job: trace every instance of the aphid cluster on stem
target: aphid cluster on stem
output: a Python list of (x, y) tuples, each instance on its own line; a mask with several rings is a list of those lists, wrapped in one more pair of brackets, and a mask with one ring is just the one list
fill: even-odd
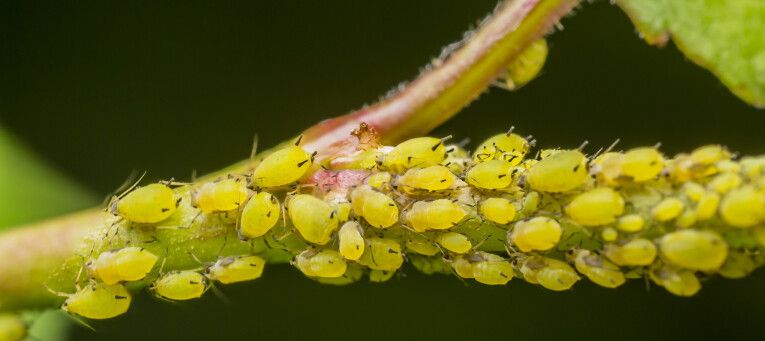
[[(603, 287), (616, 288), (630, 278), (645, 278), (679, 296), (691, 296), (701, 288), (698, 276), (744, 277), (765, 262), (760, 249), (765, 245), (765, 156), (735, 159), (724, 147), (711, 145), (669, 159), (655, 147), (642, 147), (620, 152), (611, 149), (588, 156), (584, 144), (576, 149), (545, 149), (528, 158), (535, 141), (510, 131), (488, 138), (471, 154), (459, 145), (448, 144), (449, 138), (418, 137), (391, 147), (381, 146), (368, 126), (362, 126), (355, 136), (364, 138), (353, 151), (318, 161), (297, 142), (267, 155), (249, 174), (230, 174), (210, 182), (185, 185), (169, 182), (135, 188), (112, 202), (109, 211), (118, 217), (111, 236), (112, 225), (84, 264), (90, 283), (68, 297), (63, 309), (88, 318), (108, 318), (125, 312), (131, 300), (124, 283), (140, 281), (150, 284), (151, 292), (164, 299), (185, 300), (202, 296), (214, 282), (226, 284), (260, 278), (266, 262), (290, 261), (303, 274), (324, 284), (345, 285), (367, 276), (374, 283), (391, 279), (407, 261), (425, 273), (448, 273), (489, 285), (506, 285), (514, 276), (553, 291), (567, 290), (584, 278)], [(196, 264), (184, 263), (183, 257), (197, 257), (193, 242), (186, 239), (198, 235), (228, 238), (213, 259), (210, 252)], [(170, 251), (156, 270), (162, 246)], [(126, 244), (122, 248), (111, 247), (113, 239)]]

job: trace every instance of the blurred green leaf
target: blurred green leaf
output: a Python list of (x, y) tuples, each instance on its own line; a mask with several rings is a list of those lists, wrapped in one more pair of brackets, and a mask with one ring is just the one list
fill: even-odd
[[(98, 203), (97, 197), (61, 174), (52, 169), (40, 159), (34, 155), (9, 133), (0, 128), (0, 230), (26, 223), (70, 212)], [(67, 340), (71, 324), (70, 317), (58, 309), (37, 313), (29, 313), (33, 315), (30, 335), (38, 339), (47, 340)]]
[(61, 174), (52, 169), (21, 144), (16, 138), (0, 127), (0, 229), (59, 215), (94, 205), (99, 202), (97, 197)]
[(732, 92), (745, 101), (759, 107), (765, 107), (765, 1), (757, 0), (686, 0), (682, 1), (664, 0), (617, 0), (617, 4), (625, 10), (644, 38), (650, 44), (664, 45), (671, 37), (674, 42), (690, 59), (713, 72)]

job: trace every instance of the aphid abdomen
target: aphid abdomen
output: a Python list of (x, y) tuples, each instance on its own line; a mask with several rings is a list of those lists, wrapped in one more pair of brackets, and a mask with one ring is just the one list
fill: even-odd
[(240, 257), (232, 256), (230, 260), (229, 257), (217, 261), (214, 265), (209, 268), (207, 276), (212, 280), (216, 280), (224, 284), (232, 283), (256, 279), (261, 277), (265, 264), (265, 259), (254, 255)]
[(265, 158), (258, 166), (255, 170), (252, 176), (253, 181), (258, 187), (263, 188), (281, 187), (298, 181), (306, 174), (311, 167), (313, 162), (311, 154), (298, 146), (293, 145), (275, 152)]
[(131, 301), (131, 296), (122, 284), (104, 286), (92, 284), (85, 287), (69, 297), (64, 304), (62, 308), (68, 312), (92, 319), (105, 319), (114, 317), (125, 313), (129, 308)]
[(182, 271), (175, 271), (164, 274), (157, 279), (153, 284), (153, 289), (156, 294), (165, 298), (173, 300), (187, 300), (199, 297), (206, 292), (208, 285), (206, 278), (202, 275), (194, 271), (186, 270)]
[(138, 223), (157, 223), (169, 217), (176, 210), (176, 198), (172, 189), (160, 184), (151, 184), (144, 187), (137, 188), (118, 201), (116, 213), (126, 218), (127, 220)]
[(337, 214), (331, 206), (320, 199), (310, 195), (304, 194), (300, 194), (290, 199), (288, 203), (289, 216), (296, 228), (307, 242), (323, 245), (327, 243), (331, 240), (332, 233), (338, 229), (338, 219)]
[(247, 238), (256, 238), (265, 235), (270, 229), (278, 223), (281, 212), (281, 206), (276, 198), (268, 192), (261, 192), (252, 196), (247, 203), (242, 211), (240, 223), (240, 234)]

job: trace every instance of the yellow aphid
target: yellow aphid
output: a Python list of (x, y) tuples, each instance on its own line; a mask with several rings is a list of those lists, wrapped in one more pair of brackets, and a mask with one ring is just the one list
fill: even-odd
[(706, 271), (718, 269), (724, 262), (728, 254), (728, 247), (725, 241), (715, 232), (709, 231), (687, 230), (682, 230), (666, 234), (660, 241), (660, 250), (665, 259), (681, 267), (689, 269)]
[(419, 201), (413, 204), (411, 208), (406, 214), (406, 218), (412, 228), (419, 232), (423, 232), (429, 230), (440, 230), (452, 228), (457, 225), (467, 214), (461, 207), (450, 200), (446, 199), (439, 199), (431, 201)]
[(527, 252), (535, 250), (542, 251), (548, 250), (554, 247), (560, 239), (562, 233), (562, 229), (557, 221), (551, 218), (545, 217), (537, 217), (517, 222), (512, 230), (508, 232), (508, 241), (510, 241), (522, 251)]
[(379, 172), (375, 173), (368, 178), (368, 184), (373, 187), (380, 189), (386, 189), (390, 183), (392, 177), (390, 173), (386, 172)]
[(615, 222), (617, 217), (623, 214), (625, 202), (621, 195), (609, 187), (599, 187), (577, 195), (566, 207), (566, 215), (573, 221), (578, 224), (586, 226), (597, 226), (609, 224)]
[(750, 274), (758, 266), (750, 256), (743, 252), (731, 252), (723, 265), (719, 270), (719, 274), (724, 277), (732, 279), (736, 279), (743, 278)]
[(742, 168), (742, 172), (746, 177), (751, 179), (759, 176), (765, 172), (765, 156), (753, 157), (749, 156), (741, 159), (739, 162)]
[(662, 199), (657, 205), (652, 208), (651, 212), (654, 219), (660, 222), (668, 221), (674, 219), (679, 216), (682, 211), (684, 207), (684, 203), (680, 199), (672, 197)]
[(240, 226), (239, 232), (241, 236), (248, 238), (256, 238), (265, 235), (279, 221), (281, 206), (276, 198), (272, 194), (265, 192), (261, 192), (252, 196), (245, 205), (241, 215)]
[(471, 249), (472, 245), (469, 239), (465, 235), (454, 232), (446, 232), (437, 235), (436, 240), (441, 246), (450, 251), (456, 253), (465, 253)]
[(150, 290), (159, 296), (173, 300), (187, 300), (199, 297), (207, 291), (208, 287), (208, 282), (204, 276), (195, 271), (187, 270), (182, 271), (172, 271), (162, 275), (151, 285)]
[(693, 296), (695, 294), (701, 289), (701, 285), (698, 279), (692, 271), (666, 266), (661, 266), (651, 270), (649, 273), (651, 279), (657, 284), (664, 287), (666, 290), (675, 295), (685, 297)]
[(389, 227), (397, 222), (399, 218), (399, 213), (398, 208), (392, 198), (373, 187), (368, 185), (361, 185), (351, 191), (350, 198), (354, 213), (362, 217), (371, 225), (382, 229)]
[(254, 255), (249, 256), (231, 256), (220, 259), (217, 261), (204, 272), (209, 279), (218, 281), (225, 284), (257, 279), (261, 276), (265, 265), (265, 259)]
[(720, 200), (720, 196), (716, 193), (712, 192), (708, 192), (703, 194), (700, 198), (697, 203), (696, 210), (696, 219), (700, 221), (709, 219), (713, 217), (717, 211)]
[(693, 161), (699, 164), (706, 165), (710, 165), (720, 160), (730, 159), (730, 153), (723, 147), (719, 145), (707, 145), (698, 148), (693, 151), (690, 156)]
[(435, 255), (441, 251), (434, 242), (427, 239), (423, 237), (415, 236), (410, 239), (406, 241), (406, 245), (407, 249), (423, 255), (430, 256)]
[(123, 285), (119, 284), (105, 286), (93, 284), (85, 287), (70, 295), (62, 306), (64, 311), (92, 319), (105, 319), (114, 317), (125, 313), (129, 308), (131, 301), (131, 296)]
[(583, 154), (577, 150), (568, 150), (556, 153), (542, 160), (531, 168), (526, 177), (526, 181), (533, 190), (545, 192), (563, 192), (571, 190), (581, 185), (586, 179), (588, 175), (587, 162)]
[(381, 283), (387, 281), (393, 277), (394, 274), (395, 276), (395, 271), (375, 270), (370, 270), (369, 273), (369, 278), (370, 282)]
[(297, 181), (303, 177), (311, 167), (313, 162), (313, 155), (297, 145), (300, 140), (296, 144), (277, 151), (267, 156), (256, 168), (252, 176), (252, 180), (257, 187), (263, 188), (278, 187), (288, 185)]
[(484, 259), (473, 263), (472, 266), (473, 276), (478, 282), (489, 285), (504, 285), (512, 279), (514, 275), (514, 270), (512, 265), (505, 259), (500, 256), (489, 253), (481, 252), (474, 255)]
[(623, 284), (626, 280), (623, 274), (617, 265), (597, 254), (588, 250), (576, 250), (571, 253), (577, 271), (589, 278), (593, 282), (601, 286), (608, 288), (615, 288)]
[(513, 182), (513, 168), (511, 163), (503, 160), (492, 160), (477, 164), (468, 170), (465, 176), (465, 179), (468, 184), (481, 189), (500, 189), (509, 187)]
[(27, 339), (27, 325), (22, 321), (18, 315), (6, 313), (2, 313), (0, 316), (0, 340), (5, 341), (21, 341)]
[(525, 49), (518, 56), (508, 67), (505, 79), (506, 86), (511, 90), (517, 89), (529, 82), (537, 76), (545, 62), (548, 51), (547, 41), (543, 38), (533, 42)]
[(291, 198), (288, 202), (288, 209), (290, 218), (295, 227), (306, 241), (313, 243), (322, 245), (328, 243), (332, 238), (332, 233), (338, 229), (338, 216), (334, 209), (327, 203), (313, 196), (305, 194), (301, 194)]
[(352, 210), (352, 205), (348, 202), (340, 202), (334, 204), (334, 207), (338, 215), (338, 224), (342, 224), (350, 219), (350, 214)]
[(604, 241), (609, 242), (615, 241), (618, 237), (618, 231), (615, 229), (611, 227), (607, 227), (600, 231), (601, 237)]
[(602, 157), (602, 161), (595, 162), (595, 167), (599, 167), (599, 171), (596, 173), (599, 180), (607, 183), (611, 185), (618, 185), (623, 178), (625, 178), (622, 172), (622, 167), (624, 163), (624, 154), (616, 153), (605, 153)]
[(523, 215), (528, 216), (532, 215), (534, 213), (538, 210), (540, 204), (541, 198), (539, 193), (533, 191), (527, 193), (522, 202), (522, 210)]
[(742, 169), (742, 167), (738, 162), (730, 160), (720, 160), (714, 164), (714, 166), (719, 172), (724, 173), (740, 173)]
[(505, 198), (489, 198), (479, 203), (479, 213), (485, 218), (497, 224), (507, 224), (514, 219), (516, 212), (515, 205)]
[(399, 269), (403, 263), (403, 257), (401, 247), (398, 242), (392, 239), (380, 238), (369, 238), (368, 240), (369, 244), (361, 258), (358, 261), (359, 264), (366, 266), (372, 269), (380, 270), (393, 271)]
[(159, 257), (141, 247), (125, 247), (106, 251), (100, 254), (96, 260), (88, 264), (87, 271), (92, 278), (99, 278), (105, 283), (109, 285), (121, 282), (142, 280), (151, 270)]
[(246, 200), (247, 196), (246, 184), (238, 179), (222, 179), (222, 180), (205, 183), (193, 196), (195, 206), (203, 212), (208, 214), (229, 211), (236, 209)]
[(305, 275), (310, 277), (335, 278), (343, 276), (347, 269), (347, 264), (339, 252), (332, 250), (318, 250), (310, 248), (297, 255), (294, 263)]
[(507, 161), (512, 166), (520, 164), (530, 147), (529, 142), (524, 138), (514, 133), (496, 135), (483, 142), (476, 150), (473, 156), (473, 162), (478, 163), (494, 160), (500, 160)]
[(716, 192), (722, 194), (726, 192), (739, 186), (742, 182), (740, 175), (733, 173), (721, 173), (713, 178), (708, 184), (707, 187), (711, 190)]
[(440, 164), (446, 159), (446, 148), (443, 143), (446, 139), (439, 139), (431, 137), (420, 137), (405, 141), (396, 146), (390, 153), (386, 155), (381, 166), (386, 170), (398, 173), (401, 173), (410, 168), (421, 168)]
[(680, 228), (687, 228), (693, 226), (697, 221), (697, 215), (695, 210), (690, 208), (685, 210), (675, 219), (675, 225)]
[(694, 202), (698, 202), (706, 192), (706, 189), (701, 185), (697, 183), (693, 182), (687, 182), (683, 184), (682, 189), (685, 195)]
[(630, 214), (622, 216), (618, 219), (616, 227), (620, 230), (626, 232), (635, 232), (639, 231), (643, 228), (644, 224), (644, 220), (642, 216), (635, 214)]
[(427, 191), (435, 191), (444, 190), (450, 188), (457, 178), (448, 168), (440, 165), (423, 168), (417, 168), (408, 170), (405, 174), (401, 176), (399, 183), (405, 192), (412, 194), (422, 190)]
[(616, 264), (620, 266), (639, 266), (650, 265), (656, 257), (657, 253), (657, 249), (653, 242), (644, 238), (636, 238), (622, 245), (608, 244), (604, 247), (604, 255)]
[(662, 155), (656, 148), (650, 147), (643, 147), (630, 150), (624, 154), (624, 161), (622, 167), (622, 173), (627, 176), (631, 177), (634, 181), (639, 182), (649, 180), (659, 175), (664, 165), (664, 160)]
[(458, 276), (462, 278), (474, 278), (473, 273), (473, 263), (467, 258), (471, 256), (458, 255), (451, 264), (455, 271)]
[(129, 193), (118, 201), (112, 207), (112, 213), (117, 214), (132, 222), (141, 223), (157, 223), (169, 217), (175, 210), (178, 202), (172, 189), (164, 185), (158, 184), (151, 184), (147, 186), (138, 188)]
[(746, 186), (729, 191), (724, 197), (720, 204), (719, 212), (723, 220), (728, 224), (734, 227), (744, 228), (754, 226), (761, 222), (765, 221), (765, 193), (756, 191), (752, 186)]
[(358, 260), (364, 252), (365, 248), (365, 242), (363, 236), (363, 232), (360, 225), (354, 221), (348, 221), (343, 224), (338, 233), (339, 239), (339, 251), (347, 260)]
[(570, 289), (580, 278), (574, 269), (566, 263), (555, 259), (545, 257), (533, 256), (523, 261), (520, 271), (523, 273), (525, 280), (531, 283), (540, 285), (550, 290), (561, 291)]

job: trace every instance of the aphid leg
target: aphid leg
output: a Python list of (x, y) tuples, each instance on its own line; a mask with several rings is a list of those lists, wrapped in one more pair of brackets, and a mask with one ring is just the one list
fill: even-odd
[(469, 253), (471, 253), (478, 249), (480, 246), (490, 238), (490, 236), (486, 236), (485, 238), (471, 248), (468, 252)]
[(216, 259), (220, 258), (220, 256), (225, 247), (227, 243), (227, 237), (228, 236), (224, 235), (224, 240), (221, 247), (218, 252), (216, 256)]
[(43, 287), (47, 290), (53, 294), (57, 296), (64, 297), (69, 297), (73, 295), (61, 292), (55, 291), (48, 287), (47, 285), (43, 284)]
[(201, 265), (205, 265), (207, 264), (198, 259), (194, 253), (190, 251), (184, 251), (188, 254), (191, 255), (194, 260)]
[(213, 292), (217, 298), (218, 298), (226, 305), (231, 305), (231, 300), (219, 289), (214, 285), (210, 282), (209, 287)]

